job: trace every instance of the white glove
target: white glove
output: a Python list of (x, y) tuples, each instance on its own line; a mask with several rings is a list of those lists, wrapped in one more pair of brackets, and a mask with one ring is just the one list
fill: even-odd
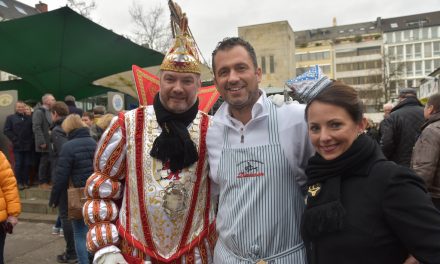
[(128, 264), (128, 263), (124, 258), (121, 253), (117, 252), (118, 253), (106, 253), (101, 256), (97, 259), (94, 260), (94, 264)]

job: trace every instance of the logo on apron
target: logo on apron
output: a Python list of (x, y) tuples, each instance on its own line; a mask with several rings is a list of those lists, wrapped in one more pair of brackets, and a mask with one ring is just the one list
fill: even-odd
[(263, 170), (262, 168), (264, 164), (263, 162), (256, 160), (246, 160), (241, 162), (240, 162), (236, 165), (238, 169), (238, 173), (237, 178), (260, 177), (265, 175)]

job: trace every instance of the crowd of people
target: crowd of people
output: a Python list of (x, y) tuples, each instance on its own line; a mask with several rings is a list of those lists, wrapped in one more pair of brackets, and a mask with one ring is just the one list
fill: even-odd
[[(79, 260), (79, 263), (89, 263), (89, 257), (85, 244), (86, 235), (88, 228), (83, 221), (69, 219), (67, 209), (67, 189), (70, 185), (76, 187), (84, 187), (87, 179), (93, 171), (93, 157), (98, 140), (114, 115), (107, 113), (104, 106), (96, 106), (92, 112), (85, 112), (76, 106), (74, 97), (70, 95), (66, 96), (64, 101), (56, 101), (52, 94), (44, 94), (41, 103), (33, 108), (21, 100), (16, 102), (15, 113), (7, 117), (4, 128), (4, 133), (11, 142), (12, 153), (17, 190), (23, 190), (28, 188), (32, 185), (38, 184), (38, 188), (51, 192), (49, 205), (58, 208), (59, 212), (57, 221), (52, 230), (52, 234), (59, 234), (64, 237), (66, 244), (66, 250), (55, 258), (60, 263), (73, 263)], [(17, 210), (11, 204), (11, 221), (15, 226)], [(33, 169), (38, 178), (33, 179), (29, 178)], [(12, 180), (4, 178), (7, 182)], [(12, 201), (17, 203), (17, 199)]]
[[(29, 186), (29, 166), (33, 157), (39, 156), (38, 176), (41, 189), (51, 189), (49, 205), (59, 209), (60, 225), (53, 228), (63, 228), (66, 245), (65, 252), (56, 258), (59, 263), (173, 263), (255, 263), (308, 264), (360, 263), (393, 264), (440, 263), (440, 94), (432, 95), (424, 107), (418, 100), (414, 89), (406, 88), (400, 91), (397, 105), (388, 105), (386, 115), (377, 132), (372, 132), (373, 125), (364, 117), (362, 101), (355, 89), (338, 81), (330, 80), (317, 66), (286, 83), (303, 103), (274, 103), (259, 86), (262, 76), (255, 51), (250, 43), (240, 38), (226, 38), (219, 42), (212, 54), (214, 82), (224, 101), (213, 117), (199, 110), (197, 92), (201, 86), (200, 65), (197, 59), (197, 50), (186, 28), (187, 22), (184, 18), (179, 33), (161, 65), (159, 75), (160, 89), (151, 106), (144, 106), (113, 116), (98, 108), (95, 113), (80, 113), (72, 96), (65, 97), (65, 102), (58, 101), (50, 94), (43, 95), (41, 107), (26, 115), (26, 104), (17, 101), (16, 113), (8, 117), (4, 131), (13, 144), (16, 180), (4, 155), (0, 155), (0, 220), (15, 226), (20, 209), (18, 191)], [(83, 210), (83, 219), (69, 219), (67, 211), (67, 188), (85, 187), (86, 200)], [(7, 228), (0, 228), (0, 248), (3, 244)]]

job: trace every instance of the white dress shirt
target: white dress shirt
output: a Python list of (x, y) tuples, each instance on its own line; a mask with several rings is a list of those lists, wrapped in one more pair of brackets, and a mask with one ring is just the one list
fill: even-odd
[[(252, 119), (245, 125), (240, 121), (230, 115), (229, 106), (225, 101), (213, 117), (213, 124), (209, 127), (207, 137), (207, 146), (209, 158), (210, 172), (210, 176), (214, 183), (218, 183), (217, 173), (224, 141), (224, 131), (225, 126), (229, 128), (228, 133), (228, 137), (229, 143), (232, 148), (239, 148), (269, 144), (269, 137), (268, 122), (269, 112), (267, 108), (264, 104), (264, 100), (269, 100), (263, 90), (261, 90), (262, 94), (252, 109)], [(314, 149), (309, 140), (307, 130), (307, 126), (304, 115), (305, 105), (291, 103), (293, 104), (285, 104), (277, 108), (278, 127), (279, 131), (280, 143), (286, 157), (292, 169), (295, 173), (297, 181), (301, 186), (305, 184), (306, 178), (304, 170), (308, 160), (314, 153)], [(212, 191), (218, 191), (216, 187)]]

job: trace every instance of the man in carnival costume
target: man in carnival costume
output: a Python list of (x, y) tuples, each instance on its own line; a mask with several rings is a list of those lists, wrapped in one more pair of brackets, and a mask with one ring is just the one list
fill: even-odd
[(88, 249), (95, 254), (94, 263), (212, 263), (212, 252), (216, 237), (214, 222), (215, 212), (208, 175), (207, 156), (205, 140), (210, 117), (198, 110), (197, 92), (201, 85), (200, 68), (194, 43), (188, 32), (186, 16), (184, 14), (180, 24), (181, 31), (175, 39), (174, 44), (165, 57), (160, 68), (160, 92), (155, 96), (153, 106), (143, 106), (118, 116), (102, 136), (95, 154), (95, 170), (86, 185), (86, 194), (88, 198), (83, 211), (89, 230), (87, 238)]

